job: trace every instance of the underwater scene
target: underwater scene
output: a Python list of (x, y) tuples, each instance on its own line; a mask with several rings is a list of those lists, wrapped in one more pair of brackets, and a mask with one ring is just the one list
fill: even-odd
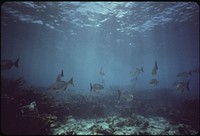
[(2, 2), (1, 9), (1, 133), (8, 135), (192, 135), (199, 134), (199, 77), (200, 73), (199, 58), (199, 4), (194, 2), (117, 2), (65, 1), (52, 2), (48, 1), (30, 1), (12, 2)]

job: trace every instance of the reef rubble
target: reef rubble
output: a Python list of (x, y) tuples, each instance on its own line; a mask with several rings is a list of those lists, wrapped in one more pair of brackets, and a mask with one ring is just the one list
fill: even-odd
[(184, 134), (185, 135), (193, 135), (199, 133), (196, 131), (191, 129), (190, 126), (182, 124), (171, 124), (169, 121), (162, 117), (142, 117), (144, 116), (134, 114), (132, 117), (126, 118), (115, 116), (106, 117), (102, 118), (86, 119), (76, 119), (72, 116), (68, 116), (62, 125), (56, 128), (53, 128), (52, 134), (55, 135), (180, 135)]

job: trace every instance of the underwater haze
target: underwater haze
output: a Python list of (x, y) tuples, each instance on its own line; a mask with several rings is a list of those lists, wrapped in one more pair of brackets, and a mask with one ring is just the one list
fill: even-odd
[[(149, 111), (141, 111), (146, 108), (137, 103), (149, 104), (142, 99), (150, 96), (153, 104), (158, 103), (162, 103), (162, 99), (167, 99), (165, 104), (169, 102), (172, 105), (184, 103), (194, 106), (193, 110), (180, 121), (183, 125), (178, 127), (177, 131), (169, 127), (171, 129), (157, 133), (153, 130), (149, 132), (143, 130), (139, 131), (124, 132), (121, 134), (193, 134), (199, 131), (199, 104), (199, 65), (199, 5), (194, 2), (72, 2), (38, 2), (24, 1), (22, 2), (4, 2), (1, 6), (1, 60), (10, 60), (1, 65), (2, 92), (16, 100), (18, 97), (11, 92), (15, 90), (22, 97), (24, 89), (9, 88), (7, 82), (18, 82), (16, 84), (23, 80), (26, 87), (31, 87), (32, 93), (34, 87), (39, 93), (55, 97), (56, 103), (63, 104), (63, 101), (82, 103), (79, 98), (87, 100), (88, 107), (92, 107), (91, 102), (101, 104), (99, 109), (105, 109), (102, 116), (102, 111), (97, 113), (85, 115), (90, 110), (77, 114), (80, 109), (85, 107), (79, 105), (79, 109), (75, 109), (66, 111), (59, 111), (53, 115), (60, 116), (72, 116), (68, 121), (72, 118), (79, 117), (89, 118), (94, 117), (98, 117), (116, 116), (128, 118), (127, 109), (123, 109), (124, 106), (137, 105), (130, 113), (133, 119), (133, 114), (146, 115), (151, 115)], [(49, 132), (40, 131), (36, 134), (120, 134), (122, 133), (116, 129), (105, 133), (105, 130), (85, 133), (79, 133), (78, 129), (72, 132), (67, 129), (60, 133), (59, 124), (55, 130), (52, 126)], [(33, 104), (32, 101), (36, 101), (39, 113), (53, 113), (45, 111), (35, 97), (30, 99), (25, 97), (25, 102), (20, 101), (16, 105), (24, 105)], [(177, 112), (170, 112), (170, 116), (166, 115), (166, 111), (171, 111), (168, 109), (162, 113), (152, 112), (152, 115), (157, 115), (172, 119), (177, 113), (176, 119), (181, 116), (184, 111)], [(3, 132), (9, 134), (11, 130), (17, 134), (32, 134), (31, 129), (26, 131), (18, 131), (5, 125)], [(184, 120), (197, 120), (194, 124), (188, 123)], [(12, 106), (11, 102), (5, 102), (5, 108), (8, 103)], [(7, 96), (1, 101), (8, 101)], [(114, 123), (112, 128), (117, 128), (116, 123)], [(126, 96), (125, 91), (132, 93)], [(17, 114), (18, 106), (14, 106)], [(73, 84), (69, 81), (73, 78)], [(10, 111), (4, 111), (5, 114)], [(144, 126), (148, 128), (143, 121)], [(183, 109), (188, 112), (187, 108)], [(3, 123), (7, 122), (6, 118)], [(13, 119), (17, 119), (11, 115)], [(99, 130), (98, 126), (95, 130)], [(15, 61), (19, 58), (18, 62)]]

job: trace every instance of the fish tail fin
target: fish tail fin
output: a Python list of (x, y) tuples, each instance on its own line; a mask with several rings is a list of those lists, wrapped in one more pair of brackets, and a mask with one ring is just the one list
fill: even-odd
[(143, 67), (141, 67), (141, 71), (144, 72)]
[(62, 68), (61, 75), (63, 77), (64, 77), (63, 70)]
[(14, 65), (18, 68), (19, 57), (14, 63)]
[(73, 76), (68, 82), (68, 83), (73, 85), (75, 88), (73, 81)]
[(187, 90), (190, 91), (189, 84), (189, 79), (187, 82)]
[(92, 90), (92, 84), (90, 82), (90, 93)]

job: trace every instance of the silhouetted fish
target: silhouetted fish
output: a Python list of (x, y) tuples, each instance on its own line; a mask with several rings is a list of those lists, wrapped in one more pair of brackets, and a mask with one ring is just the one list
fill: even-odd
[(182, 77), (186, 78), (192, 75), (191, 73), (193, 72), (181, 72), (177, 74), (176, 77)]
[(100, 84), (96, 83), (92, 85), (90, 82), (90, 91), (92, 91), (96, 92), (101, 90), (104, 89), (104, 86)]
[[(132, 73), (135, 78), (135, 80), (137, 80), (137, 76), (142, 72), (144, 72), (143, 67), (139, 68), (136, 68), (134, 72), (130, 72), (131, 75)], [(132, 80), (134, 80), (133, 78)]]
[(100, 70), (100, 75), (104, 76), (105, 74), (102, 68), (102, 66)]
[(200, 67), (199, 67), (197, 68), (196, 68), (190, 71), (190, 72), (195, 73), (200, 73)]
[(18, 66), (19, 58), (14, 62), (13, 62), (10, 60), (1, 60), (1, 70), (7, 70), (11, 69), (13, 65), (18, 68)]
[(144, 72), (143, 67), (139, 68), (136, 68), (134, 72), (130, 72), (131, 75), (133, 73), (134, 76), (136, 76), (142, 72)]
[(48, 87), (48, 90), (52, 90), (57, 92), (60, 91), (66, 90), (69, 85), (73, 85), (74, 87), (73, 80), (73, 76), (68, 82), (64, 81), (57, 81), (53, 84)]
[(134, 97), (132, 96), (134, 95), (127, 91), (122, 91), (118, 90), (118, 103), (120, 100), (124, 100), (129, 102), (133, 100)]
[(176, 89), (181, 91), (182, 93), (184, 90), (188, 90), (189, 91), (190, 90), (189, 85), (189, 80), (186, 82), (180, 82), (176, 83)]
[(153, 79), (148, 82), (151, 84), (157, 86), (157, 84), (160, 82), (156, 79)]

